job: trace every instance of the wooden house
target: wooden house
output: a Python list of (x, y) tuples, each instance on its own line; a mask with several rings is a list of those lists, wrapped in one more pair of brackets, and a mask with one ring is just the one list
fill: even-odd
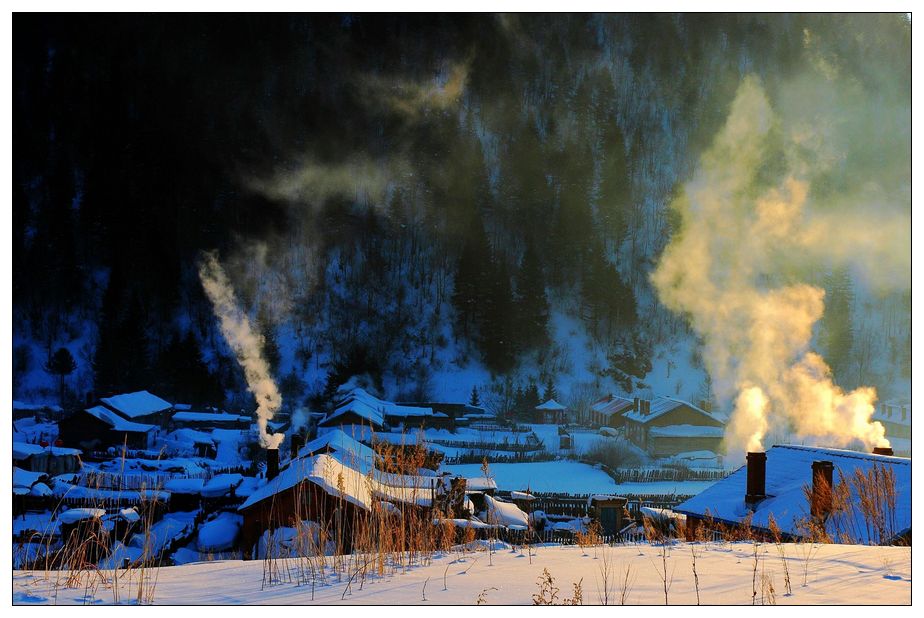
[(137, 423), (155, 425), (166, 429), (171, 420), (174, 412), (172, 404), (146, 391), (140, 391), (131, 393), (116, 395), (100, 399), (101, 403), (124, 418)]
[(46, 473), (53, 476), (78, 472), (82, 465), (80, 457), (81, 451), (77, 449), (54, 445), (45, 446), (20, 442), (13, 442), (13, 465), (25, 470)]
[(242, 549), (246, 555), (252, 555), (252, 549), (263, 533), (281, 527), (293, 527), (298, 521), (311, 520), (320, 524), (334, 536), (344, 551), (349, 551), (352, 527), (360, 523), (374, 511), (380, 509), (400, 511), (430, 509), (437, 498), (448, 492), (441, 477), (419, 477), (384, 473), (373, 467), (363, 454), (333, 449), (327, 453), (296, 458), (263, 485), (255, 490), (239, 508), (244, 520), (242, 531)]
[(111, 410), (102, 406), (96, 406), (75, 413), (59, 422), (59, 436), (64, 444), (87, 451), (104, 449), (108, 447), (125, 445), (131, 450), (143, 450), (151, 447), (158, 428), (153, 425), (143, 424), (127, 420)]
[(583, 420), (593, 426), (598, 427), (610, 427), (616, 429), (623, 427), (625, 423), (623, 414), (633, 408), (633, 400), (617, 396), (610, 394), (598, 400), (591, 405), (588, 414), (589, 418)]
[(652, 400), (639, 399), (632, 409), (623, 414), (626, 435), (628, 439), (654, 457), (664, 457), (691, 451), (705, 451), (720, 452), (723, 447), (725, 421), (719, 417), (703, 410), (693, 404), (669, 397), (660, 396)]

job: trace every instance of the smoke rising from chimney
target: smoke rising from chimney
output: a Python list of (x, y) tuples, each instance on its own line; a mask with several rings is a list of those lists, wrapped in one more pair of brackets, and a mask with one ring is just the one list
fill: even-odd
[[(909, 253), (903, 251), (903, 235), (889, 236), (906, 223), (898, 212), (867, 207), (865, 219), (858, 203), (846, 200), (843, 208), (830, 208), (830, 194), (824, 208), (813, 202), (812, 185), (821, 165), (836, 165), (837, 158), (817, 156), (832, 140), (812, 137), (805, 123), (789, 123), (774, 112), (759, 80), (750, 76), (741, 83), (727, 120), (672, 207), (682, 221), (651, 278), (662, 302), (672, 310), (686, 314), (704, 345), (703, 354), (719, 403), (733, 408), (727, 431), (730, 450), (762, 451), (767, 436), (798, 436), (806, 441), (845, 446), (860, 439), (867, 448), (888, 444), (881, 423), (871, 421), (877, 391), (866, 386), (846, 392), (836, 384), (824, 359), (810, 349), (813, 327), (824, 314), (824, 290), (804, 282), (807, 264), (828, 267), (859, 259), (859, 272), (907, 272)], [(820, 144), (813, 151), (806, 144)]]
[(255, 397), (258, 407), (256, 412), (261, 446), (270, 449), (277, 449), (284, 438), (284, 434), (270, 434), (267, 430), (267, 424), (282, 405), (282, 399), (270, 373), (269, 366), (262, 354), (263, 338), (254, 331), (247, 316), (237, 303), (233, 288), (215, 254), (206, 252), (199, 264), (199, 276), (204, 289), (213, 306), (214, 314), (219, 320), (222, 333), (244, 371), (249, 390)]

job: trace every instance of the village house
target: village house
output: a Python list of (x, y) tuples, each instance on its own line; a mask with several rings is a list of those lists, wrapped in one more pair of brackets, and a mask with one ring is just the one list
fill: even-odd
[(454, 430), (457, 425), (464, 425), (469, 423), (473, 420), (487, 416), (485, 408), (462, 403), (444, 402), (399, 402), (398, 405), (426, 408), (430, 408), (434, 414), (426, 420), (424, 427), (428, 428)]
[(911, 403), (907, 401), (888, 401), (879, 403), (871, 420), (881, 422), (885, 430), (885, 436), (889, 440), (894, 453), (899, 456), (911, 457)]
[(81, 451), (77, 449), (54, 445), (45, 446), (21, 442), (13, 442), (13, 465), (24, 470), (46, 473), (53, 476), (78, 472), (82, 464), (80, 459)]
[(553, 399), (549, 400), (535, 407), (534, 410), (533, 422), (539, 424), (564, 424), (566, 421), (566, 416), (567, 408)]
[[(694, 497), (675, 507), (674, 511), (687, 517), (687, 536), (692, 539), (720, 526), (738, 528), (744, 520), (757, 537), (772, 540), (771, 518), (784, 540), (800, 541), (822, 533), (834, 542), (865, 544), (910, 543), (911, 525), (911, 459), (828, 448), (791, 445), (777, 445), (764, 452), (747, 453), (747, 464)], [(866, 512), (877, 503), (876, 512)]]
[(151, 448), (158, 428), (153, 425), (139, 423), (127, 420), (111, 410), (102, 406), (94, 407), (79, 411), (59, 421), (59, 436), (64, 444), (87, 451), (102, 450), (111, 446), (120, 447), (124, 445), (131, 450), (143, 450)]
[(446, 493), (441, 477), (411, 476), (385, 473), (369, 465), (363, 454), (334, 448), (331, 452), (292, 459), (286, 467), (276, 472), (278, 451), (267, 450), (268, 464), (267, 482), (255, 490), (239, 508), (244, 520), (242, 531), (242, 547), (245, 555), (252, 555), (251, 550), (264, 532), (281, 527), (292, 527), (305, 520), (317, 522), (332, 532), (343, 549), (349, 550), (352, 529), (375, 509), (398, 512), (408, 509), (429, 510), (437, 496)]
[(172, 404), (146, 391), (139, 391), (131, 393), (117, 395), (100, 399), (101, 403), (124, 418), (137, 423), (155, 425), (166, 429), (174, 412)]
[(210, 411), (179, 410), (173, 413), (170, 424), (173, 428), (206, 429), (213, 429), (217, 428), (228, 429), (247, 429), (252, 422), (251, 417), (247, 416), (232, 414), (226, 412)]
[(335, 409), (318, 424), (319, 427), (334, 427), (348, 425), (356, 425), (369, 428), (376, 431), (382, 431), (385, 426), (384, 412), (381, 400), (374, 397), (361, 388), (355, 388), (337, 402)]
[(602, 427), (610, 427), (616, 429), (623, 427), (625, 423), (623, 415), (633, 407), (633, 401), (629, 399), (610, 394), (598, 400), (591, 405), (588, 414), (588, 419), (581, 419), (593, 426)]
[(632, 443), (646, 451), (653, 457), (664, 457), (686, 452), (701, 451), (721, 452), (723, 445), (725, 420), (690, 403), (668, 397), (660, 396), (652, 400), (636, 399), (633, 408), (623, 414), (626, 436)]

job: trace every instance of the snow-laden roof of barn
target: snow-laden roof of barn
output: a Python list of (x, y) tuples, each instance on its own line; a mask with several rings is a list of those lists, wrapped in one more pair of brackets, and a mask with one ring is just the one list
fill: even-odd
[(535, 407), (535, 409), (540, 410), (553, 410), (557, 411), (566, 409), (567, 408), (553, 399), (549, 399), (549, 400)]
[(242, 510), (306, 481), (316, 484), (331, 496), (340, 497), (367, 511), (375, 498), (396, 502), (426, 506), (430, 505), (432, 495), (430, 482), (433, 477), (412, 477), (375, 472), (371, 475), (345, 464), (336, 457), (329, 454), (321, 454), (294, 460), (274, 478), (254, 491), (238, 509)]
[(144, 433), (157, 429), (153, 425), (137, 423), (124, 419), (116, 413), (102, 406), (96, 406), (84, 410), (89, 414), (110, 425), (113, 430), (134, 433)]
[(608, 395), (591, 405), (591, 410), (598, 413), (608, 416), (615, 414), (621, 414), (633, 406), (633, 401), (622, 397), (612, 395)]
[[(894, 523), (892, 532), (896, 535), (911, 527), (911, 459), (870, 454), (838, 449), (792, 445), (777, 445), (767, 450), (765, 491), (768, 496), (754, 506), (751, 526), (768, 529), (771, 515), (782, 532), (795, 536), (802, 536), (801, 522), (810, 516), (810, 506), (804, 491), (812, 486), (812, 462), (821, 460), (830, 461), (835, 465), (834, 482), (836, 486), (843, 478), (850, 486), (852, 509), (845, 518), (862, 521), (856, 488), (849, 482), (857, 472), (868, 474), (876, 467), (891, 471), (895, 480), (895, 508), (890, 518)], [(727, 477), (673, 509), (683, 514), (704, 517), (708, 514), (716, 520), (737, 523), (751, 512), (745, 503), (747, 468), (743, 466)], [(866, 526), (858, 525), (851, 528), (850, 533), (855, 543), (867, 543), (870, 539)], [(828, 531), (832, 536), (838, 531), (833, 527), (842, 524), (828, 519)]]
[(631, 409), (623, 414), (626, 419), (630, 419), (640, 423), (647, 423), (659, 417), (680, 407), (684, 406), (707, 418), (724, 425), (725, 421), (719, 417), (706, 411), (691, 403), (677, 399), (665, 396), (658, 396), (650, 401), (650, 408), (647, 414), (644, 414), (641, 409), (637, 411), (633, 409)]
[(317, 438), (304, 445), (297, 454), (301, 457), (319, 453), (327, 449), (343, 452), (348, 455), (347, 464), (351, 457), (364, 462), (371, 466), (375, 460), (375, 453), (373, 449), (359, 442), (338, 428), (332, 428)]
[(129, 418), (134, 418), (164, 411), (171, 408), (172, 404), (146, 391), (138, 391), (138, 392), (116, 395), (115, 396), (101, 399), (103, 403), (125, 416)]

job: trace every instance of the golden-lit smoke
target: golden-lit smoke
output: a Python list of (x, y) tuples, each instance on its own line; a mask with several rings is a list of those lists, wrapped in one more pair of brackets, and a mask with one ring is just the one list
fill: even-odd
[(407, 170), (407, 165), (401, 158), (394, 158), (387, 161), (377, 161), (364, 156), (357, 155), (346, 161), (335, 163), (323, 163), (309, 157), (279, 170), (267, 178), (253, 178), (247, 181), (248, 188), (271, 199), (296, 204), (317, 205), (332, 197), (346, 197), (358, 202), (378, 202), (383, 200), (390, 182)]
[[(824, 290), (800, 281), (800, 270), (807, 263), (831, 266), (859, 258), (868, 269), (903, 273), (908, 258), (901, 239), (889, 235), (905, 223), (871, 207), (865, 220), (860, 209), (849, 205), (842, 210), (813, 208), (811, 182), (820, 158), (807, 156), (804, 145), (812, 139), (803, 125), (796, 132), (774, 113), (758, 79), (746, 78), (740, 86), (726, 123), (671, 207), (680, 215), (681, 227), (665, 250), (652, 279), (663, 304), (687, 315), (704, 344), (703, 354), (718, 400), (733, 407), (727, 433), (730, 450), (759, 450), (767, 439), (793, 437), (834, 446), (862, 441), (866, 447), (886, 445), (882, 424), (871, 421), (877, 392), (871, 387), (845, 392), (834, 383), (829, 368), (818, 354), (811, 352), (812, 328), (824, 314)], [(773, 147), (784, 156), (773, 161), (775, 174), (769, 179), (767, 154)]]
[(249, 390), (254, 396), (258, 405), (257, 416), (261, 446), (272, 449), (278, 448), (285, 434), (270, 434), (267, 430), (267, 424), (281, 406), (282, 399), (275, 384), (270, 375), (269, 365), (262, 355), (263, 338), (254, 331), (247, 316), (238, 305), (233, 288), (215, 254), (207, 252), (199, 263), (199, 276), (204, 289), (213, 306), (214, 313), (219, 320), (222, 333), (244, 371)]

